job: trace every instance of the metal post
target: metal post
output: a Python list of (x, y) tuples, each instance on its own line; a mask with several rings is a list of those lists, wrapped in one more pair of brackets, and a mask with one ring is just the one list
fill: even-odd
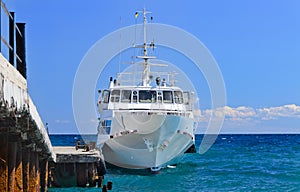
[(14, 24), (15, 26), (14, 22), (15, 18), (14, 20), (14, 12), (10, 12), (8, 13), (12, 16), (10, 17), (9, 18), (9, 43), (10, 47), (9, 52), (9, 61), (14, 67), (14, 36), (15, 38), (14, 31), (15, 33)]
[(1, 39), (2, 35), (2, 26), (1, 28), (2, 20), (2, 15), (1, 17), (2, 13), (2, 0), (0, 0), (0, 53), (2, 53), (2, 37)]
[(19, 30), (16, 31), (16, 53), (18, 57), (16, 60), (17, 62), (17, 69), (26, 80), (27, 75), (26, 72), (27, 72), (26, 65), (26, 54), (25, 37), (25, 23), (16, 23), (17, 27)]

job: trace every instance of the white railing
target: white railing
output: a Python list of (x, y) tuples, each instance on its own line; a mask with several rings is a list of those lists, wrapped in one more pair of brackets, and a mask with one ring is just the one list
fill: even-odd
[(118, 110), (114, 110), (114, 113), (128, 113), (144, 115), (150, 115), (154, 114), (159, 115), (170, 115), (181, 116), (190, 118), (194, 118), (193, 113), (193, 111), (186, 111), (168, 110), (159, 110), (151, 109), (142, 111), (137, 109), (133, 109), (127, 110), (129, 109), (125, 110), (120, 109)]
[[(123, 86), (128, 86), (132, 85), (135, 86), (141, 84), (142, 84), (143, 71), (134, 71), (132, 72), (126, 72), (118, 73), (117, 76), (117, 84)], [(175, 86), (176, 81), (175, 76), (178, 73), (174, 72), (159, 72), (151, 71), (150, 73), (152, 77), (150, 78), (152, 82), (156, 83), (156, 78), (159, 77), (160, 79), (160, 81), (162, 84), (164, 79), (164, 83), (173, 86)]]

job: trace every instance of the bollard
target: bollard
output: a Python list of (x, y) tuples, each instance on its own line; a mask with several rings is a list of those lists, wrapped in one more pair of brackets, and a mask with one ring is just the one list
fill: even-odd
[(107, 190), (112, 190), (112, 181), (108, 181), (107, 184)]
[(78, 150), (79, 142), (80, 141), (76, 140), (76, 147), (75, 145), (76, 151)]
[(102, 192), (107, 192), (107, 186), (105, 185), (103, 185), (102, 190)]
[(98, 188), (102, 187), (103, 176), (98, 176)]

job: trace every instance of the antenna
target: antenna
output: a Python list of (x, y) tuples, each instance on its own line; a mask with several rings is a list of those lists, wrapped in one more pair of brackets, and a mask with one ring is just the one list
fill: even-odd
[[(122, 39), (122, 35), (121, 31), (123, 30), (120, 30), (120, 34), (119, 49), (119, 57), (118, 70), (119, 74), (121, 69), (120, 70), (120, 66), (122, 57), (121, 53), (122, 55), (121, 49)], [(122, 18), (120, 15), (120, 29), (122, 26)]]
[[(152, 41), (149, 43), (147, 43), (147, 14), (152, 13), (147, 11), (146, 10), (144, 7), (143, 11), (138, 11), (135, 13), (135, 17), (137, 18), (140, 12), (143, 16), (143, 41), (142, 45), (135, 45), (134, 43), (134, 48), (138, 48), (142, 49), (142, 54), (138, 56), (135, 57), (144, 61), (140, 63), (143, 65), (142, 80), (142, 86), (149, 86), (151, 81), (152, 79), (153, 81), (153, 75), (150, 70), (150, 67), (153, 66), (169, 66), (165, 64), (158, 64), (152, 63), (148, 60), (152, 59), (156, 59), (156, 57), (151, 55), (152, 52), (151, 49), (154, 50), (155, 46), (154, 41)], [(150, 33), (152, 33), (152, 28), (150, 24)], [(152, 22), (153, 18), (151, 15), (151, 20)], [(149, 54), (150, 52), (150, 56)]]
[(152, 47), (152, 42), (149, 46), (147, 43), (147, 28), (146, 30), (147, 24), (147, 14), (152, 12), (145, 11), (147, 10), (144, 7), (143, 11), (140, 11), (136, 12), (136, 18), (138, 15), (138, 13), (142, 13), (143, 15), (143, 45), (139, 46), (135, 46), (143, 49), (143, 55), (141, 56), (137, 56), (137, 58), (142, 59), (144, 60), (144, 64), (143, 62), (144, 67), (142, 81), (143, 79), (142, 85), (145, 86), (149, 86), (149, 83), (151, 79), (150, 76), (150, 65), (148, 62), (149, 59), (154, 59), (157, 57), (149, 56), (148, 55), (148, 48), (151, 47)]

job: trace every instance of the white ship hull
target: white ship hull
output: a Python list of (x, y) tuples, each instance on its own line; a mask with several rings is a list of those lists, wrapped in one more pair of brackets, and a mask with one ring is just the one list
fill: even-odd
[(135, 48), (141, 48), (143, 54), (135, 57), (144, 61), (133, 64), (143, 66), (142, 70), (137, 69), (122, 72), (118, 74), (116, 79), (110, 78), (109, 89), (99, 90), (99, 96), (97, 104), (100, 116), (99, 121), (97, 146), (101, 149), (104, 156), (105, 161), (117, 166), (126, 168), (135, 169), (150, 168), (155, 171), (165, 166), (176, 164), (187, 150), (194, 144), (194, 130), (197, 124), (195, 116), (198, 102), (193, 90), (183, 90), (175, 85), (175, 72), (165, 71), (151, 71), (151, 66), (160, 66), (164, 67), (167, 65), (153, 63), (150, 61), (156, 58), (155, 56), (148, 54), (148, 49), (155, 49), (154, 42), (147, 43), (146, 30), (147, 19), (145, 14), (150, 13), (143, 9), (143, 24), (144, 40), (141, 45), (134, 45)]
[(194, 137), (193, 133), (194, 123), (193, 119), (181, 116), (173, 115), (144, 114), (118, 113), (112, 120), (111, 131), (110, 138), (104, 136), (99, 134), (98, 137), (98, 143), (102, 148), (102, 152), (106, 161), (116, 166), (133, 169), (146, 168), (161, 167), (178, 163), (185, 151), (194, 144)]

